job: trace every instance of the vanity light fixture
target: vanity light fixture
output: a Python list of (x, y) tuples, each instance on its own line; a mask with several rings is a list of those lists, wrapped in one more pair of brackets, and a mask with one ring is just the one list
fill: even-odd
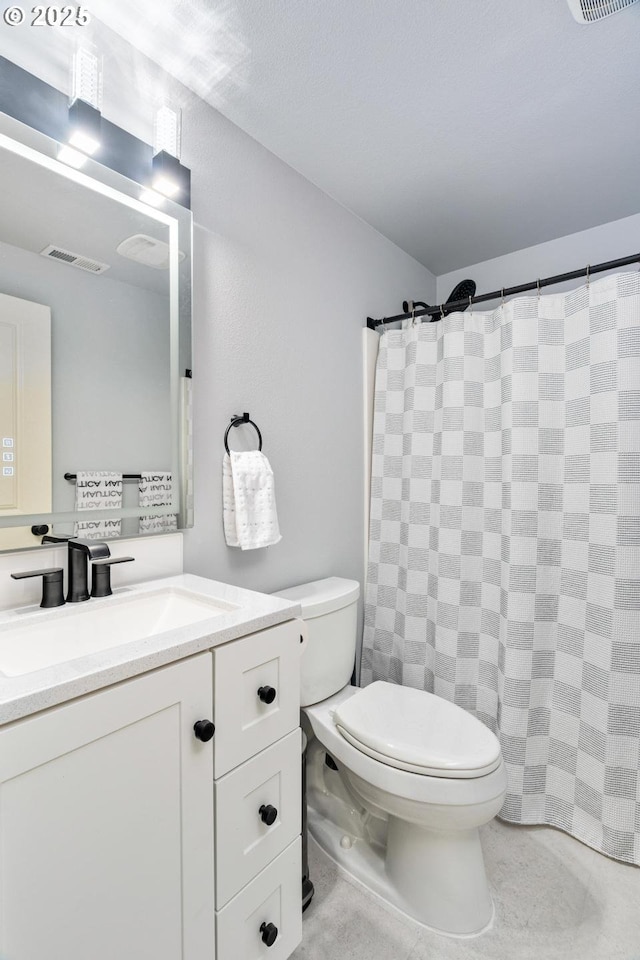
[(153, 156), (152, 165), (152, 189), (170, 199), (174, 199), (181, 193), (183, 177), (182, 172), (183, 168), (177, 159), (164, 151)]
[(139, 200), (155, 208), (157, 208), (163, 205), (166, 197), (151, 188), (143, 188), (140, 193)]
[(190, 173), (180, 164), (181, 138), (181, 109), (165, 100), (156, 111), (154, 126), (154, 134), (151, 187), (155, 191), (169, 198), (173, 199), (186, 192)]
[(83, 43), (76, 51), (73, 58), (72, 86), (72, 100), (69, 110), (69, 124), (68, 143), (74, 148), (89, 156), (94, 155), (100, 146), (101, 138), (101, 124), (102, 78), (101, 59), (95, 47)]
[(61, 144), (58, 150), (57, 159), (75, 169), (81, 169), (87, 161), (88, 157), (87, 155), (66, 144)]

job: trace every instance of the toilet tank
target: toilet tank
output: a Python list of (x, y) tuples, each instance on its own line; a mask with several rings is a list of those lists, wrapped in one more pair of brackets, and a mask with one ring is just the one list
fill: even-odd
[(302, 610), (302, 618), (307, 625), (308, 641), (301, 657), (301, 706), (309, 706), (328, 698), (348, 684), (351, 678), (355, 660), (357, 621), (357, 602), (360, 590), (358, 581), (332, 577), (303, 584), (277, 592), (273, 595), (300, 603)]

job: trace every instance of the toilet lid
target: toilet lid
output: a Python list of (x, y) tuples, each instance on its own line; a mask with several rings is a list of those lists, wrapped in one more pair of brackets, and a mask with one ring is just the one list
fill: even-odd
[(471, 778), (484, 775), (497, 768), (501, 759), (500, 744), (495, 735), (474, 716), (456, 705), (427, 692), (378, 680), (347, 699), (335, 709), (333, 719), (341, 734), (363, 752), (389, 765), (427, 775)]

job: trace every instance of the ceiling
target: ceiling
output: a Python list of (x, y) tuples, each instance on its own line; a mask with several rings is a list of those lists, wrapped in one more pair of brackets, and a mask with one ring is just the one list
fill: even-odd
[(594, 25), (579, 25), (561, 0), (235, 0), (87, 0), (94, 14), (266, 147), (438, 274), (639, 212), (640, 105), (639, 4)]

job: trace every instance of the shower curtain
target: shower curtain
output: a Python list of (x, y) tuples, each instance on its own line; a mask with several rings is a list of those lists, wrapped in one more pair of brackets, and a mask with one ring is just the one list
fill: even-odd
[(508, 794), (500, 817), (516, 823), (555, 825), (611, 857), (640, 865), (640, 274), (613, 275), (566, 294), (515, 299), (492, 312), (471, 312), (382, 334), (376, 376), (368, 575), (361, 683), (382, 679), (428, 690), (472, 712), (499, 736), (508, 773)]

